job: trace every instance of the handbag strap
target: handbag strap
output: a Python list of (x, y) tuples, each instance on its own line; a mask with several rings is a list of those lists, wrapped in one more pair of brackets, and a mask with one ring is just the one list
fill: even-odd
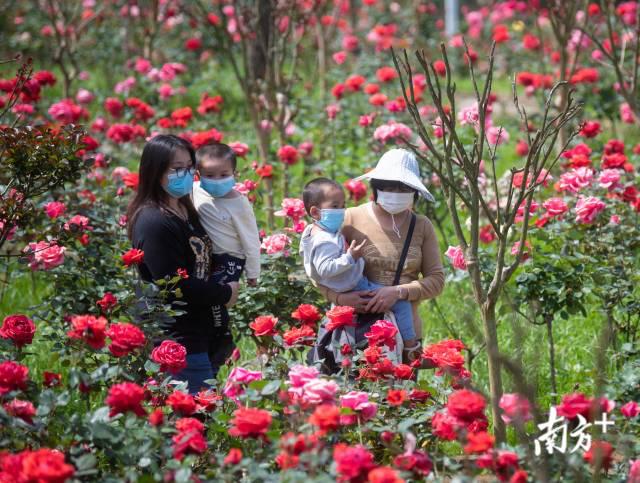
[(416, 217), (415, 213), (411, 213), (411, 219), (410, 224), (407, 235), (400, 258), (399, 263), (397, 267), (394, 279), (393, 286), (398, 285), (406, 259), (414, 230), (416, 222)]

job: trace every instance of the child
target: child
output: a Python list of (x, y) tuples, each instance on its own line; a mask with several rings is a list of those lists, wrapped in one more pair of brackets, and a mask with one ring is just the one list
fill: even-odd
[[(344, 217), (345, 196), (342, 187), (335, 181), (325, 178), (318, 178), (308, 182), (303, 191), (303, 200), (307, 214), (315, 221), (304, 229), (299, 250), (303, 255), (305, 271), (313, 281), (337, 292), (348, 292), (354, 290), (374, 290), (382, 286), (369, 281), (363, 274), (364, 266), (363, 258), (365, 241), (358, 245), (353, 240), (347, 249), (344, 236), (340, 232)], [(416, 344), (411, 303), (405, 300), (398, 300), (392, 308), (405, 346)]]
[[(196, 151), (197, 170), (201, 180), (194, 184), (192, 195), (194, 204), (200, 220), (212, 242), (213, 248), (213, 276), (221, 283), (239, 280), (244, 270), (248, 286), (256, 287), (260, 272), (260, 242), (257, 225), (252, 206), (245, 196), (233, 189), (235, 185), (236, 157), (232, 148), (225, 144), (210, 144), (202, 147)], [(214, 323), (223, 331), (220, 336), (219, 346), (225, 349), (212, 351), (209, 354), (214, 374), (231, 354), (235, 346), (228, 324), (228, 316), (225, 307), (213, 307)]]
[(197, 166), (200, 182), (194, 183), (193, 201), (201, 222), (213, 242), (214, 264), (214, 273), (222, 283), (230, 281), (238, 281), (243, 271), (246, 271), (247, 284), (255, 287), (260, 273), (260, 242), (257, 225), (252, 206), (245, 196), (233, 189), (235, 185), (236, 156), (232, 148), (225, 144), (209, 144), (198, 149), (196, 153)]

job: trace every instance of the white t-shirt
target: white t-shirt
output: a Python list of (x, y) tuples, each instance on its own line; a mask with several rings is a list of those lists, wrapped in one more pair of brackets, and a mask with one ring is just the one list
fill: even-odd
[(250, 279), (258, 279), (260, 272), (260, 241), (255, 217), (252, 206), (246, 197), (238, 193), (238, 196), (214, 198), (200, 187), (200, 182), (195, 182), (192, 195), (193, 202), (202, 224), (213, 243), (213, 253), (218, 254), (228, 254), (237, 258), (246, 259), (245, 276)]

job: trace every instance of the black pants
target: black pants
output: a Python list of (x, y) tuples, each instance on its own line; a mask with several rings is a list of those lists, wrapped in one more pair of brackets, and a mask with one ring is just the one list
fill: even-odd
[[(215, 376), (220, 368), (231, 355), (236, 346), (235, 346), (229, 324), (229, 317), (226, 307), (222, 306), (216, 306), (212, 308), (214, 317), (214, 323), (219, 334), (210, 342), (209, 357), (214, 375)], [(214, 279), (221, 283), (227, 283), (233, 281), (239, 281), (246, 261), (226, 254), (214, 254), (213, 259), (214, 266), (213, 275)]]

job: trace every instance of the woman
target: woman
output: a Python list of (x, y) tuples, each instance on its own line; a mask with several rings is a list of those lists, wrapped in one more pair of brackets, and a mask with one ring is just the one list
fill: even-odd
[(166, 277), (173, 278), (179, 271), (186, 270), (186, 276), (182, 276), (177, 286), (182, 293), (180, 300), (183, 304), (176, 304), (175, 308), (185, 312), (162, 326), (167, 335), (187, 348), (187, 366), (176, 378), (188, 381), (189, 392), (194, 393), (204, 386), (204, 381), (214, 377), (218, 367), (213, 367), (208, 354), (213, 346), (214, 353), (221, 334), (226, 331), (226, 320), (215, 319), (213, 308), (222, 305), (231, 306), (238, 298), (238, 283), (219, 284), (211, 278), (212, 244), (199, 221), (190, 197), (193, 183), (196, 162), (194, 148), (186, 141), (174, 135), (157, 135), (144, 146), (139, 169), (139, 185), (137, 193), (127, 209), (128, 234), (133, 246), (144, 252), (144, 260), (138, 267), (142, 279), (149, 283)]
[(428, 218), (422, 215), (416, 215), (416, 223), (399, 284), (391, 287), (408, 231), (414, 203), (420, 195), (430, 201), (435, 200), (420, 179), (418, 164), (412, 152), (402, 149), (392, 149), (382, 156), (375, 169), (357, 179), (369, 178), (373, 193), (373, 201), (347, 210), (342, 231), (348, 243), (355, 240), (357, 244), (364, 242), (365, 275), (369, 280), (387, 286), (371, 292), (336, 293), (322, 286), (320, 290), (334, 304), (352, 306), (359, 312), (382, 313), (388, 311), (399, 299), (412, 301), (414, 328), (417, 341), (412, 345), (405, 347), (404, 360), (409, 363), (419, 358), (421, 353), (422, 322), (417, 310), (421, 301), (439, 296), (444, 286), (445, 277), (440, 255), (440, 249), (434, 228)]

